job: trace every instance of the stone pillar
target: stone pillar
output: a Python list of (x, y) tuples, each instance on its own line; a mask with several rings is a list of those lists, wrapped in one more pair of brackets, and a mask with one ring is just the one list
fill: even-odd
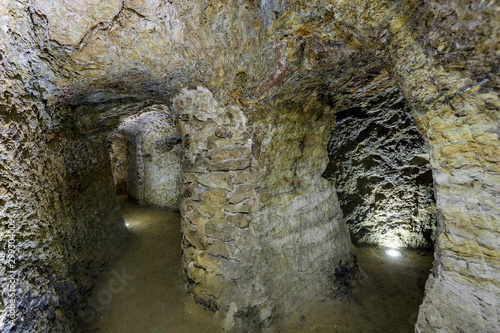
[[(249, 264), (253, 259), (250, 253), (256, 254), (259, 250), (251, 243), (255, 240), (248, 227), (257, 208), (256, 189), (258, 169), (252, 167), (252, 141), (246, 127), (246, 119), (242, 111), (234, 107), (224, 107), (217, 104), (210, 91), (199, 87), (196, 91), (183, 91), (174, 101), (174, 106), (179, 115), (179, 126), (185, 147), (181, 194), (183, 266), (186, 284), (198, 303), (214, 310), (228, 307), (231, 301), (242, 301), (244, 296), (249, 296), (248, 301), (252, 302), (256, 297), (249, 294), (248, 286), (240, 283), (242, 277), (248, 274)], [(243, 302), (240, 306), (250, 305)]]
[(231, 306), (237, 317), (245, 317), (247, 322), (265, 323), (272, 318), (288, 312), (303, 301), (316, 300), (335, 293), (339, 276), (345, 279), (355, 267), (349, 235), (342, 217), (334, 189), (321, 175), (328, 161), (326, 146), (330, 132), (320, 125), (324, 120), (307, 124), (307, 115), (298, 122), (285, 117), (276, 125), (248, 125), (246, 116), (241, 109), (233, 106), (221, 106), (214, 100), (210, 91), (200, 88), (196, 90), (184, 90), (173, 102), (185, 148), (183, 168), (181, 209), (183, 238), (182, 243), (184, 277), (188, 288), (197, 302), (213, 310), (226, 310)]
[(260, 259), (264, 264), (260, 268), (266, 296), (273, 304), (273, 315), (290, 312), (301, 306), (305, 301), (314, 301), (335, 296), (341, 288), (350, 282), (357, 270), (357, 263), (347, 227), (343, 217), (334, 187), (322, 175), (328, 162), (327, 146), (333, 123), (333, 111), (318, 100), (317, 95), (313, 92), (302, 98), (302, 103), (289, 109), (290, 105), (286, 103), (274, 107), (275, 111), (260, 120), (254, 134), (254, 147), (258, 147), (258, 159), (263, 168), (258, 189), (260, 208), (253, 220), (254, 233), (258, 236), (261, 248)]

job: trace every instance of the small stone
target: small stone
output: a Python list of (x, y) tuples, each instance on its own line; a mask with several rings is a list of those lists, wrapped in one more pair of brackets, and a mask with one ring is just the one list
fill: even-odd
[(251, 162), (250, 159), (246, 158), (240, 158), (242, 159), (237, 159), (224, 161), (216, 163), (213, 163), (208, 165), (208, 169), (211, 171), (222, 171), (241, 170), (245, 169), (249, 167)]
[(250, 140), (247, 136), (244, 136), (240, 138), (221, 138), (214, 135), (213, 136), (209, 136), (207, 139), (207, 148), (209, 149), (213, 149), (219, 147), (226, 147), (238, 145), (243, 145), (248, 144)]
[(182, 182), (185, 183), (192, 183), (197, 181), (197, 178), (195, 173), (189, 172), (184, 172), (182, 175)]
[(240, 228), (245, 228), (248, 226), (251, 219), (248, 214), (240, 214), (242, 213), (234, 214), (228, 214), (230, 213), (226, 214), (226, 221)]
[(215, 132), (215, 136), (219, 138), (231, 138), (233, 137), (233, 133), (227, 129), (220, 127), (218, 128), (217, 128)]
[(227, 242), (233, 239), (232, 232), (232, 225), (228, 224), (223, 221), (219, 223), (214, 220), (210, 220), (205, 226), (205, 232), (206, 236), (214, 239), (218, 239), (222, 241)]
[(185, 270), (189, 278), (195, 282), (196, 283), (200, 283), (207, 272), (202, 268), (195, 266), (193, 262), (190, 262)]
[(193, 245), (198, 249), (205, 249), (206, 247), (206, 239), (203, 232), (203, 227), (199, 228), (198, 228), (194, 225), (190, 224), (183, 230), (187, 241)]
[(233, 203), (232, 204), (241, 202), (246, 199), (253, 197), (256, 195), (255, 190), (256, 186), (254, 185), (241, 185), (236, 188), (231, 196), (230, 195), (229, 203)]
[(197, 226), (199, 229), (199, 227), (203, 227), (206, 224), (207, 220), (207, 219), (203, 217), (199, 214), (193, 211), (189, 211), (191, 212), (186, 213), (184, 217), (184, 218), (192, 224)]
[(226, 205), (224, 209), (228, 212), (235, 213), (249, 213), (251, 208), (251, 205), (245, 204), (249, 202), (247, 200), (246, 202), (237, 204), (230, 204)]
[(182, 186), (182, 192), (181, 192), (183, 197), (188, 198), (194, 201), (201, 201), (202, 199), (202, 195), (204, 188), (202, 185), (195, 183), (186, 183), (186, 184)]
[(220, 206), (214, 206), (212, 202), (202, 201), (193, 201), (189, 204), (190, 208), (203, 216), (209, 218), (211, 218), (217, 215), (219, 215), (222, 210)]

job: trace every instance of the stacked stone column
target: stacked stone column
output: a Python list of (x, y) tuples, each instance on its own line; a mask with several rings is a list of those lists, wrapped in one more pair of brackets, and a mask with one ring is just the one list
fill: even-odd
[(327, 163), (326, 143), (328, 139), (327, 116), (308, 124), (305, 117), (284, 116), (277, 126), (261, 123), (248, 125), (244, 112), (237, 107), (220, 105), (214, 99), (210, 91), (199, 87), (197, 90), (184, 90), (174, 100), (174, 108), (185, 147), (181, 193), (183, 269), (186, 285), (198, 303), (213, 310), (229, 311), (244, 322), (262, 324), (292, 311), (305, 301), (316, 300), (333, 295), (338, 287), (337, 277), (347, 278), (355, 266), (348, 231), (343, 220), (334, 189), (321, 175)]
[(257, 204), (255, 189), (257, 185), (255, 177), (257, 173), (252, 167), (252, 141), (246, 129), (246, 119), (242, 111), (235, 107), (225, 107), (218, 105), (208, 90), (199, 87), (196, 91), (184, 91), (174, 100), (174, 107), (179, 117), (178, 124), (185, 147), (181, 193), (183, 269), (187, 286), (194, 296), (197, 302), (214, 310), (227, 306), (232, 293), (237, 300), (242, 293), (235, 284), (240, 281), (243, 275), (248, 273), (250, 259), (244, 251), (250, 250), (242, 248), (251, 236), (247, 231)]

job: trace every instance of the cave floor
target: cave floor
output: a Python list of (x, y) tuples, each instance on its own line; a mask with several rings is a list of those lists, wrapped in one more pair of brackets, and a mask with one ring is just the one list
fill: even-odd
[[(139, 207), (127, 200), (126, 196), (119, 196), (123, 216), (128, 226), (131, 236), (123, 250), (120, 258), (101, 275), (94, 287), (86, 310), (79, 312), (78, 321), (81, 332), (120, 333), (193, 332), (221, 332), (222, 320), (220, 316), (198, 306), (185, 290), (181, 275), (180, 225), (179, 214)], [(432, 265), (432, 253), (425, 251), (405, 251), (400, 259), (388, 257), (384, 250), (370, 247), (358, 247), (358, 257), (363, 276), (358, 285), (336, 299), (305, 305), (302, 311), (285, 319), (281, 323), (265, 329), (264, 332), (393, 332), (397, 333), (412, 332), (423, 295), (424, 285)]]

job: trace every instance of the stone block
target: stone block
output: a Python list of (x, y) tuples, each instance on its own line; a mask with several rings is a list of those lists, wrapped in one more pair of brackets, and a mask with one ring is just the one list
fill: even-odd
[(243, 201), (250, 198), (255, 197), (256, 193), (255, 192), (256, 185), (239, 185), (230, 196), (229, 201), (229, 203), (235, 204)]
[(189, 279), (193, 280), (196, 283), (200, 283), (204, 277), (206, 273), (204, 269), (194, 265), (194, 262), (190, 262), (187, 266), (185, 270)]
[(198, 267), (203, 268), (206, 272), (211, 273), (216, 273), (218, 272), (220, 267), (220, 263), (217, 259), (210, 255), (209, 255), (208, 251), (199, 251), (199, 255), (195, 256), (194, 265)]
[(227, 172), (217, 172), (213, 173), (209, 173), (197, 174), (196, 177), (197, 181), (201, 184), (208, 187), (230, 191), (233, 187), (232, 182), (230, 176)]
[(207, 138), (207, 147), (208, 149), (212, 149), (220, 147), (228, 147), (238, 145), (242, 145), (249, 144), (251, 140), (249, 139), (248, 135), (243, 135), (242, 137), (234, 138), (221, 138), (217, 136), (213, 135), (212, 135)]
[(202, 199), (202, 195), (204, 188), (202, 185), (195, 183), (189, 183), (182, 185), (181, 192), (183, 197), (188, 198), (194, 201), (201, 201)]
[(208, 165), (208, 170), (213, 171), (223, 171), (242, 170), (247, 168), (250, 167), (251, 161), (249, 158), (238, 158), (240, 159), (236, 159), (223, 161), (216, 163), (212, 163)]
[(212, 163), (216, 163), (224, 161), (233, 160), (243, 158), (248, 158), (251, 153), (251, 148), (247, 146), (233, 145), (233, 146), (217, 148), (210, 151), (210, 157)]
[(216, 137), (225, 139), (229, 139), (233, 137), (233, 134), (228, 128), (224, 127), (218, 127), (214, 133)]
[(207, 221), (207, 219), (196, 212), (194, 211), (190, 211), (185, 214), (184, 219), (188, 221), (190, 223), (194, 225), (198, 228), (204, 227)]
[(185, 227), (183, 231), (187, 241), (198, 249), (205, 249), (206, 247), (206, 239), (203, 231), (203, 227), (198, 228), (194, 225), (190, 224)]
[(255, 199), (250, 199), (243, 202), (236, 204), (229, 204), (224, 207), (224, 210), (231, 213), (249, 213), (254, 205), (255, 203)]
[(252, 167), (252, 168), (247, 169), (238, 171), (233, 171), (232, 174), (232, 180), (233, 184), (234, 184), (257, 183), (261, 181), (262, 175), (259, 171)]
[(182, 175), (182, 182), (185, 183), (192, 183), (197, 181), (197, 176), (195, 173), (191, 172), (184, 171)]
[(249, 214), (245, 214), (241, 213), (233, 214), (227, 213), (226, 216), (226, 221), (240, 228), (245, 228), (249, 225), (251, 218)]
[(188, 263), (194, 260), (195, 256), (197, 255), (197, 251), (194, 247), (190, 246), (184, 247), (183, 245), (183, 258), (186, 263)]
[(205, 232), (206, 236), (214, 239), (218, 239), (222, 241), (227, 242), (233, 239), (233, 225), (225, 223), (225, 221), (210, 220), (205, 226)]
[(192, 201), (189, 203), (189, 207), (201, 215), (207, 218), (211, 218), (215, 216), (219, 216), (222, 210), (220, 206), (214, 206), (212, 202), (202, 201)]
[(207, 172), (208, 166), (211, 162), (202, 156), (198, 155), (197, 155), (193, 161), (190, 160), (185, 158), (182, 163), (183, 171), (186, 172), (200, 173)]

